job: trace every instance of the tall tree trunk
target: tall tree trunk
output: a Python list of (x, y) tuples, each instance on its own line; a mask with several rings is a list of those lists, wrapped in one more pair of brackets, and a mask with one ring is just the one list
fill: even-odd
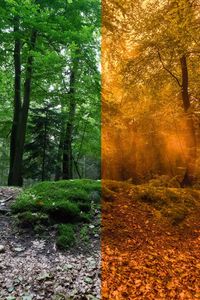
[(74, 122), (75, 113), (76, 109), (75, 95), (75, 86), (74, 88), (75, 82), (75, 66), (73, 65), (70, 76), (70, 81), (69, 100), (69, 114), (66, 126), (64, 141), (63, 150), (63, 179), (69, 179), (73, 178), (73, 168), (72, 145), (72, 137)]
[(17, 131), (19, 120), (21, 108), (21, 42), (19, 36), (18, 37), (19, 31), (20, 21), (18, 16), (17, 15), (14, 19), (14, 32), (15, 36), (14, 55), (14, 68), (15, 72), (14, 87), (14, 106), (13, 119), (11, 132), (10, 143), (10, 164), (9, 168), (8, 185), (12, 185), (13, 170), (14, 158), (15, 158), (16, 144)]
[[(28, 114), (30, 103), (31, 86), (32, 78), (33, 59), (33, 55), (31, 53), (28, 57), (27, 61), (27, 65), (24, 86), (24, 94), (23, 101), (18, 122), (16, 140), (16, 145), (14, 158), (12, 172), (12, 176), (10, 179), (10, 184), (14, 185), (15, 186), (22, 186), (23, 182), (22, 176), (23, 160), (24, 145), (25, 141), (27, 122), (28, 118)], [(36, 41), (37, 33), (34, 29), (31, 34), (30, 45), (30, 54), (33, 49), (34, 51)]]
[(46, 157), (47, 141), (47, 125), (48, 111), (48, 107), (46, 107), (45, 112), (45, 118), (44, 129), (43, 142), (43, 146), (42, 161), (42, 171), (41, 178), (43, 182), (45, 179), (45, 171)]
[(63, 117), (64, 113), (63, 109), (63, 105), (61, 102), (61, 112), (62, 110), (61, 124), (59, 140), (58, 150), (57, 155), (56, 162), (55, 179), (55, 180), (59, 180), (62, 176), (62, 162), (63, 148), (64, 142), (65, 126)]
[(190, 107), (190, 100), (188, 88), (189, 88), (188, 72), (186, 55), (183, 55), (180, 60), (181, 65), (182, 77), (182, 97), (183, 105), (186, 116), (186, 121), (187, 129), (186, 140), (188, 149), (187, 162), (186, 171), (184, 175), (184, 177), (181, 183), (181, 187), (193, 185), (192, 184), (194, 180), (197, 152), (197, 145), (196, 140), (195, 129), (193, 120), (191, 112), (189, 111)]

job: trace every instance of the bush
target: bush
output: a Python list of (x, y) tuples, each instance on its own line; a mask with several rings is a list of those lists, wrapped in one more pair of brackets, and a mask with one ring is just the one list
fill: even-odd
[(58, 228), (58, 236), (56, 242), (57, 245), (59, 249), (63, 249), (63, 250), (67, 249), (74, 244), (75, 240), (75, 234), (74, 227), (70, 224), (60, 224)]

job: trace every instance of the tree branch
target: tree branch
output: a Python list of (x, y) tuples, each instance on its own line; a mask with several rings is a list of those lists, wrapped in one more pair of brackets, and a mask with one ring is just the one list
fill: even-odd
[(168, 72), (176, 81), (178, 83), (179, 87), (182, 87), (182, 85), (177, 77), (166, 67), (162, 59), (160, 52), (158, 50), (157, 54), (158, 52), (158, 56), (164, 70)]

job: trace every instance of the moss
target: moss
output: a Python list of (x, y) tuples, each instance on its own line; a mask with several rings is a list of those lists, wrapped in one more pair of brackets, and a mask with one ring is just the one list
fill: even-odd
[(58, 228), (58, 236), (56, 240), (56, 243), (59, 249), (63, 249), (63, 250), (67, 249), (73, 245), (75, 241), (75, 233), (74, 228), (72, 224), (60, 224)]
[(173, 225), (177, 225), (183, 222), (192, 212), (192, 211), (199, 210), (200, 206), (200, 193), (191, 189), (170, 188), (162, 187), (153, 187), (147, 184), (139, 186), (138, 185), (138, 189), (135, 193), (135, 198), (141, 202), (143, 202), (157, 210), (161, 216), (166, 218)]
[(80, 210), (78, 206), (78, 204), (70, 202), (71, 201), (65, 200), (67, 201), (63, 201), (51, 202), (52, 203), (47, 202), (43, 207), (42, 210), (47, 213), (54, 222), (59, 222), (57, 223), (64, 222), (62, 223), (75, 222), (79, 220), (80, 220)]
[(37, 184), (26, 190), (18, 197), (16, 201), (12, 206), (12, 210), (13, 214), (20, 213), (27, 211), (36, 212), (43, 212), (48, 214), (54, 219), (58, 221), (60, 216), (60, 222), (69, 221), (75, 221), (79, 219), (80, 211), (89, 212), (91, 205), (91, 201), (95, 200), (91, 197), (91, 193), (96, 193), (100, 194), (101, 187), (101, 183), (96, 181), (90, 180), (63, 180), (56, 182), (44, 182)]
[(155, 208), (160, 208), (165, 205), (166, 201), (166, 198), (162, 196), (164, 195), (161, 193), (159, 193), (158, 189), (151, 187), (143, 189), (140, 190), (139, 188), (139, 191), (136, 197), (138, 200), (151, 205)]
[(45, 226), (49, 225), (49, 218), (47, 214), (39, 213), (33, 213), (29, 211), (21, 213), (20, 212), (17, 216), (17, 223), (20, 227), (25, 228), (30, 228), (34, 229), (36, 225), (37, 226)]
[(18, 222), (18, 226), (31, 228), (36, 232), (41, 233), (46, 231), (45, 227), (54, 224), (58, 224), (59, 228), (58, 232), (57, 243), (59, 247), (64, 249), (71, 245), (75, 238), (74, 226), (77, 224), (81, 227), (85, 223), (91, 222), (92, 216), (92, 212), (96, 206), (98, 206), (100, 202), (101, 188), (101, 182), (90, 180), (63, 180), (56, 182), (42, 182), (24, 190), (18, 197), (16, 201), (12, 206), (12, 213), (17, 215)]
[(78, 206), (81, 211), (85, 212), (89, 212), (91, 209), (91, 205), (88, 203), (84, 203), (81, 202), (77, 203)]

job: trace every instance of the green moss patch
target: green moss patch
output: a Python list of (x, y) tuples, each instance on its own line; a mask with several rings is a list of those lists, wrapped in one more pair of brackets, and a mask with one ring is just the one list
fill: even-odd
[(72, 246), (75, 242), (75, 233), (74, 226), (71, 224), (60, 224), (58, 228), (58, 235), (56, 241), (57, 247), (64, 250), (67, 249)]
[(11, 208), (13, 214), (17, 215), (17, 221), (18, 225), (24, 228), (33, 228), (43, 226), (48, 226), (56, 224), (62, 224), (62, 226), (59, 225), (57, 245), (63, 249), (65, 248), (64, 244), (70, 246), (70, 238), (74, 233), (74, 225), (79, 224), (81, 229), (82, 224), (90, 222), (92, 217), (92, 209), (95, 207), (99, 207), (101, 196), (101, 181), (86, 180), (64, 180), (56, 182), (43, 182), (26, 189), (20, 194)]

